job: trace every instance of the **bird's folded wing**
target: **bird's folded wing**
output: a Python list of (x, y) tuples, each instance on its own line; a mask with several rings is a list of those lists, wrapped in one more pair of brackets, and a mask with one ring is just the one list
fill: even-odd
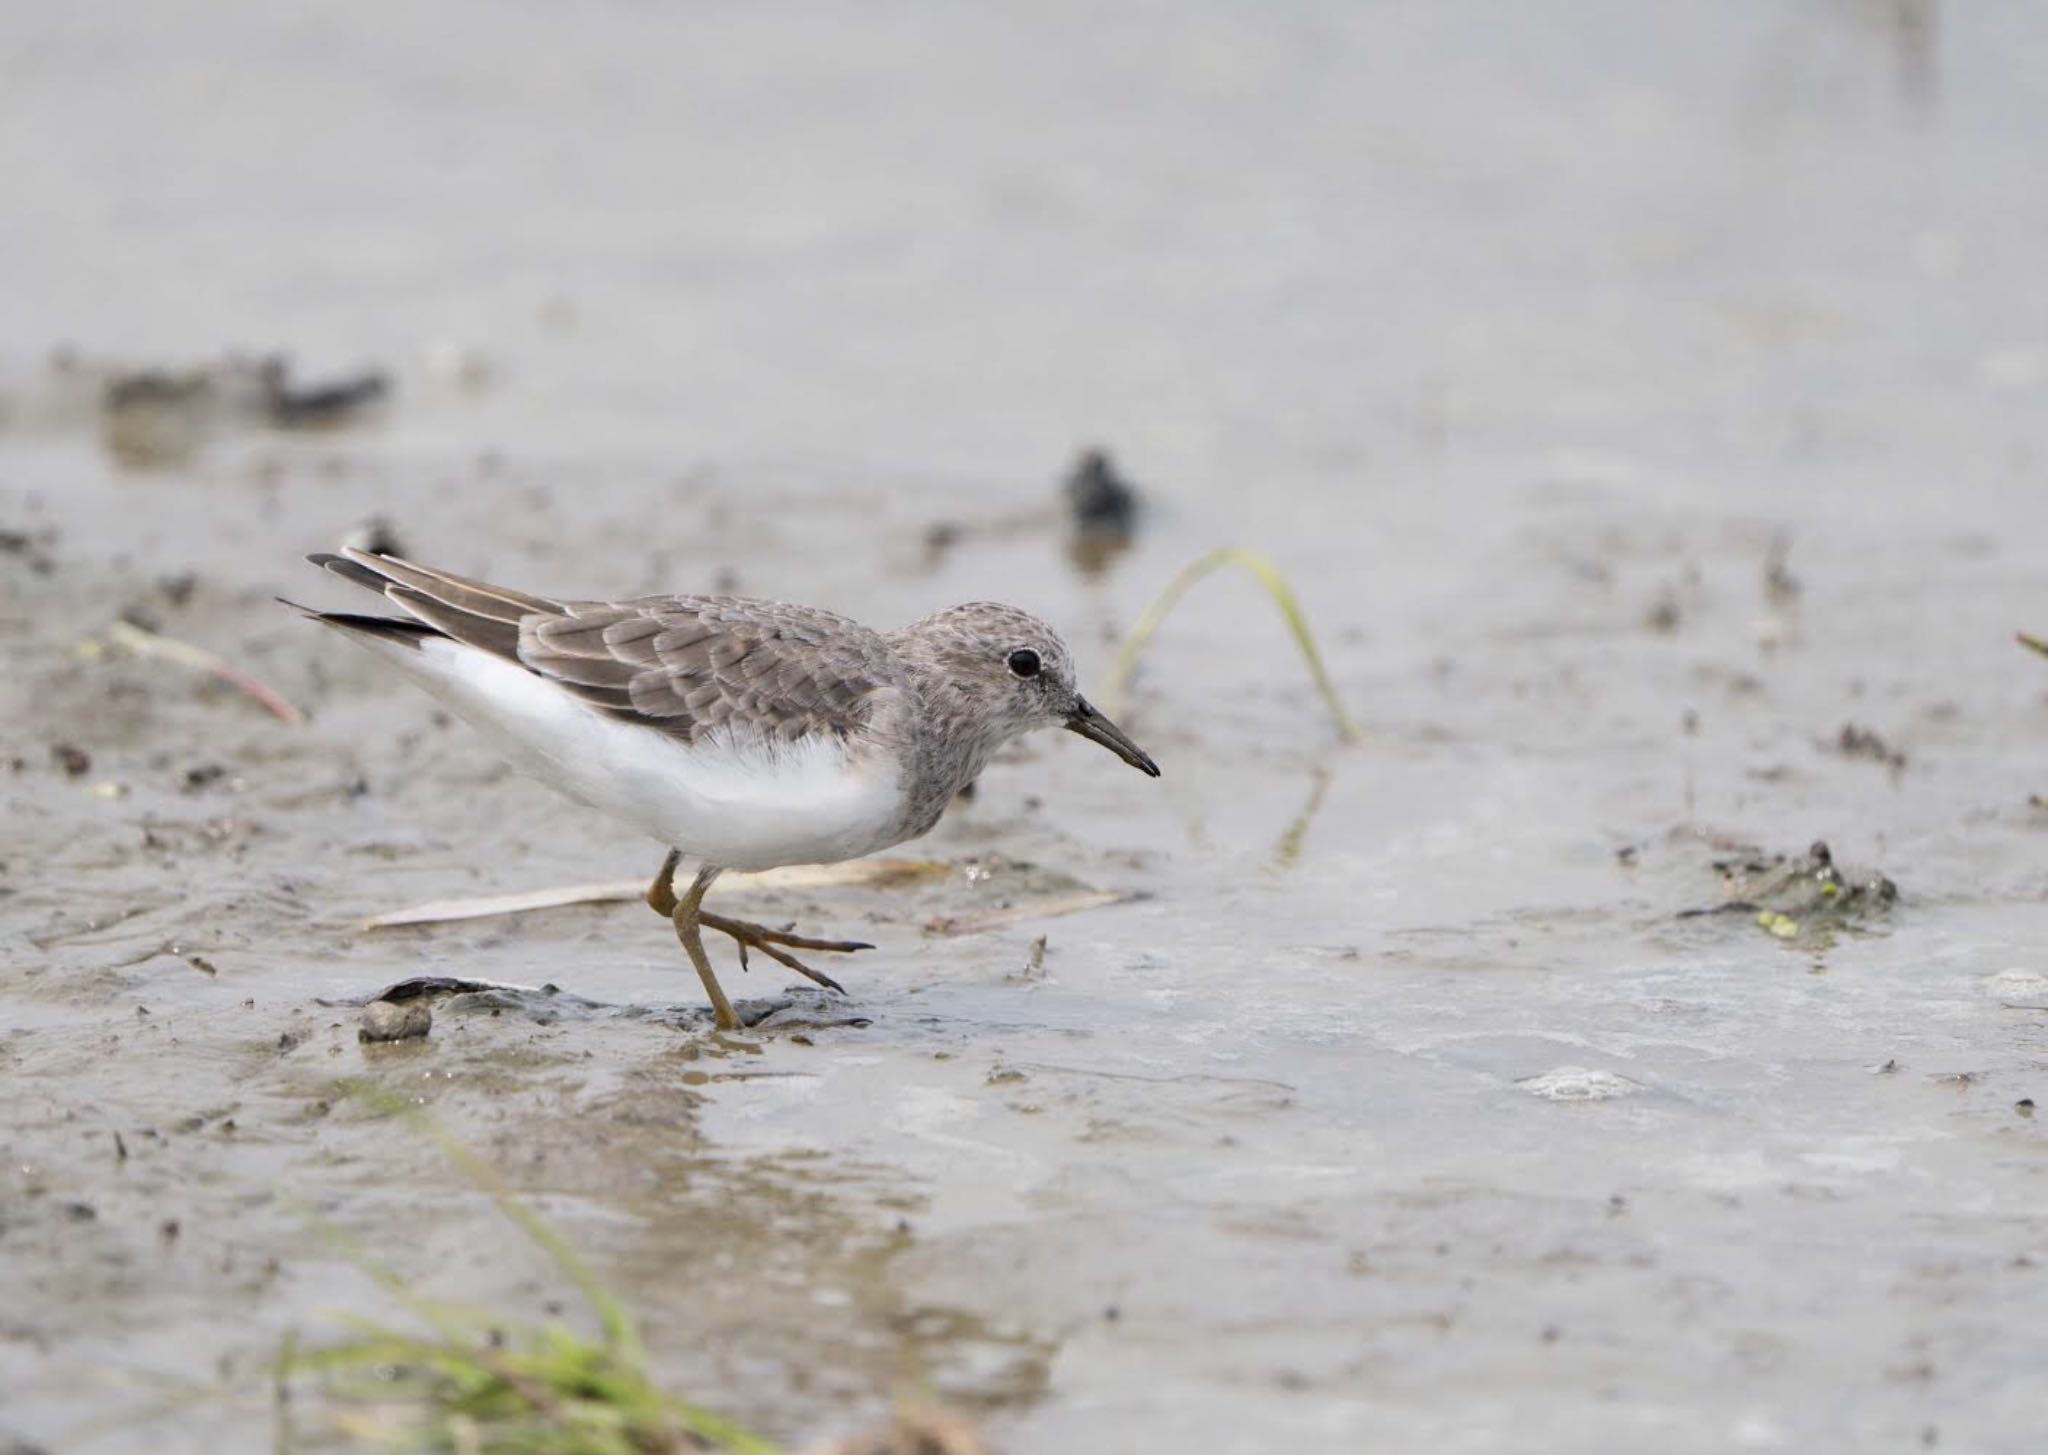
[(894, 684), (889, 649), (879, 633), (831, 612), (785, 604), (715, 596), (666, 596), (614, 602), (561, 601), (499, 587), (396, 558), (352, 549), (313, 558), (316, 563), (384, 596), (419, 621), (457, 641), (518, 663), (606, 712), (693, 743), (711, 735), (790, 744), (819, 732), (847, 736), (869, 722), (879, 691)]
[(792, 743), (815, 734), (849, 735), (868, 721), (877, 691), (888, 684), (886, 647), (873, 631), (825, 612), (728, 599), (684, 596), (609, 603), (569, 603), (560, 615), (534, 614), (521, 620), (517, 660), (613, 715), (645, 723), (691, 742), (712, 734)]

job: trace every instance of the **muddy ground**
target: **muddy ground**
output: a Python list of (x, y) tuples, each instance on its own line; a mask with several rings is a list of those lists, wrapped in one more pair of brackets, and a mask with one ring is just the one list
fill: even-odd
[[(2048, 810), (2048, 666), (2011, 639), (2048, 626), (2048, 296), (2039, 285), (2048, 23), (2036, 9), (1838, 1), (1641, 9), (1575, 5), (980, 10), (157, 4), (125, 14), (14, 6), (0, 20), (1, 525), (0, 1434), (59, 1452), (265, 1449), (279, 1342), (389, 1301), (317, 1225), (349, 1231), (424, 1291), (538, 1319), (569, 1298), (563, 1280), (430, 1145), (346, 1092), (363, 1079), (416, 1100), (505, 1171), (636, 1306), (669, 1383), (795, 1443), (858, 1427), (910, 1392), (971, 1411), (1003, 1451), (2037, 1450), (2048, 1408)], [(757, 895), (746, 912), (875, 941), (832, 1000), (759, 963), (729, 988), (787, 1004), (751, 1033), (714, 1037), (668, 928), (632, 904), (371, 932), (366, 917), (418, 901), (651, 873), (660, 851), (506, 773), (424, 698), (270, 600), (347, 598), (298, 562), (382, 513), (422, 559), (564, 595), (718, 586), (823, 603), (880, 623), (995, 594), (1061, 622), (1099, 684), (1122, 634), (1177, 567), (1220, 542), (1267, 551), (1295, 581), (1366, 744), (1340, 746), (1273, 613), (1246, 581), (1205, 583), (1156, 639), (1126, 717), (1166, 771), (1155, 784), (1073, 739), (1028, 743), (914, 850), (953, 869), (910, 885)], [(105, 371), (202, 366), (230, 349), (287, 351), (299, 380), (389, 375), (375, 408), (314, 418), (158, 380), (109, 419)], [(1148, 498), (1135, 548), (1092, 574), (1070, 560), (1056, 481), (1084, 445), (1108, 444)], [(351, 1001), (418, 973), (561, 986), (564, 996), (444, 1002), (426, 1042), (362, 1046)], [(292, 728), (240, 693), (109, 642), (123, 616), (232, 660), (310, 715)], [(929, 924), (1077, 883), (1141, 899), (957, 937)], [(1843, 908), (1773, 875), (1820, 838), (1856, 883), (1897, 885)]]

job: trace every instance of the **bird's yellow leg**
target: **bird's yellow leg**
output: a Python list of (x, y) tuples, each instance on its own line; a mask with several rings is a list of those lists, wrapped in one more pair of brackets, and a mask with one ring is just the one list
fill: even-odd
[(665, 918), (672, 917), (678, 904), (674, 889), (674, 875), (680, 859), (680, 850), (671, 849), (646, 892), (646, 901), (655, 912)]
[[(741, 1023), (718, 981), (702, 943), (699, 917), (702, 898), (719, 871), (708, 867), (699, 872), (689, 889), (675, 902), (671, 917), (676, 933), (701, 980), (713, 1007), (716, 1025), (723, 1030), (739, 1030)], [(654, 896), (650, 889), (650, 904)]]

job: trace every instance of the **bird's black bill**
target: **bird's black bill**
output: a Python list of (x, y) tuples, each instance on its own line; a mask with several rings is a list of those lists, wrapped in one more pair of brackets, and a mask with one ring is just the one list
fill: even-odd
[(1077, 700), (1075, 710), (1065, 723), (1067, 729), (1108, 749), (1132, 766), (1155, 778), (1160, 776), (1160, 770), (1156, 763), (1131, 740), (1123, 731), (1084, 700)]

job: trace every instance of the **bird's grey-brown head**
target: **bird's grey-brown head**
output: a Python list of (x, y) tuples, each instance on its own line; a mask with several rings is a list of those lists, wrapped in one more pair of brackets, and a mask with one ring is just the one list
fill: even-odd
[(975, 602), (949, 608), (906, 627), (896, 638), (929, 706), (954, 723), (978, 729), (988, 753), (1021, 734), (1043, 727), (1062, 726), (1101, 745), (1155, 778), (1161, 772), (1155, 762), (1078, 692), (1072, 658), (1064, 642), (1050, 626), (1021, 610), (997, 603)]

